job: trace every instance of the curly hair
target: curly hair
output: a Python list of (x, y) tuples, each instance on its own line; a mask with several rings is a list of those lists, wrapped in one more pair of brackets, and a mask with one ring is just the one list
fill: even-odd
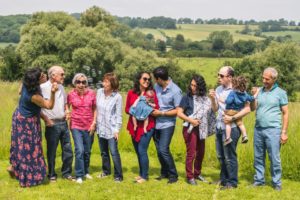
[(31, 68), (26, 71), (23, 78), (23, 84), (27, 90), (28, 92), (33, 93), (40, 93), (40, 79), (42, 72), (43, 71), (39, 68), (37, 67), (35, 68)]
[(246, 91), (247, 87), (247, 79), (243, 76), (237, 76), (239, 77), (234, 77), (232, 81), (232, 86), (234, 89), (239, 91), (242, 92)]
[(188, 87), (187, 91), (187, 95), (191, 96), (193, 95), (191, 87), (191, 83), (193, 79), (195, 81), (197, 86), (196, 91), (196, 95), (201, 96), (205, 96), (207, 92), (207, 89), (205, 80), (202, 75), (195, 74), (192, 78)]
[(153, 90), (153, 87), (151, 79), (151, 74), (149, 72), (141, 71), (143, 72), (138, 72), (135, 76), (134, 81), (133, 92), (139, 95), (141, 94), (140, 87), (140, 82), (139, 82), (143, 74), (148, 74), (150, 77), (149, 87), (146, 90), (146, 91), (151, 90)]

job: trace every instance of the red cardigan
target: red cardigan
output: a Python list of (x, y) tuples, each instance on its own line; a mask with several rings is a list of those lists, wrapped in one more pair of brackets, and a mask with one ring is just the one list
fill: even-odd
[[(133, 92), (133, 90), (129, 90), (127, 96), (126, 103), (125, 112), (130, 115), (127, 126), (127, 129), (136, 142), (139, 142), (141, 137), (144, 133), (144, 121), (136, 121), (138, 122), (138, 126), (136, 131), (134, 131), (133, 120), (132, 122), (132, 117), (129, 113), (130, 108), (134, 103), (139, 96), (139, 95)], [(147, 128), (147, 132), (151, 130), (153, 128), (155, 128), (155, 117), (149, 115), (148, 120), (149, 118), (149, 122)], [(156, 95), (155, 91), (153, 90), (154, 95), (153, 95), (155, 106), (156, 104), (155, 109), (159, 109), (157, 96)], [(146, 96), (145, 93), (144, 96)]]

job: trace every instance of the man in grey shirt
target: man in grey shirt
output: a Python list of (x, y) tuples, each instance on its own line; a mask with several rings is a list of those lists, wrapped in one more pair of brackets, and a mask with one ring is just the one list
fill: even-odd
[(242, 117), (249, 113), (250, 113), (250, 103), (247, 103), (243, 109), (238, 113), (233, 116), (228, 116), (224, 115), (225, 108), (226, 106), (225, 101), (227, 97), (232, 90), (232, 79), (234, 75), (234, 71), (232, 67), (228, 66), (224, 66), (219, 70), (218, 77), (218, 81), (220, 85), (216, 89), (216, 91), (210, 90), (209, 94), (212, 104), (212, 109), (217, 112), (216, 139), (216, 146), (217, 156), (219, 160), (221, 167), (220, 177), (221, 185), (221, 189), (229, 189), (236, 188), (238, 183), (238, 167), (237, 154), (236, 150), (238, 141), (240, 136), (240, 131), (234, 122), (232, 123), (231, 136), (232, 142), (224, 147), (223, 143), (225, 138), (225, 123), (233, 122), (237, 119)]
[(48, 177), (51, 182), (55, 182), (57, 178), (57, 174), (55, 172), (55, 164), (56, 152), (59, 141), (60, 141), (62, 149), (62, 160), (63, 164), (61, 169), (63, 178), (70, 180), (72, 180), (72, 175), (71, 177), (72, 169), (73, 155), (72, 148), (68, 126), (66, 119), (65, 107), (66, 105), (66, 94), (62, 85), (64, 80), (64, 71), (62, 67), (58, 66), (52, 66), (48, 71), (49, 80), (45, 83), (41, 84), (41, 91), (44, 98), (46, 99), (50, 98), (51, 87), (54, 82), (58, 82), (58, 90), (55, 95), (55, 104), (52, 110), (42, 109), (42, 118), (44, 119), (46, 127), (45, 135), (47, 143), (47, 150), (48, 172)]

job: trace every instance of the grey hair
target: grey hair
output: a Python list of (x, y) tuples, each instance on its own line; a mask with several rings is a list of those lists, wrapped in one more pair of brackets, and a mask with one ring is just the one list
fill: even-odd
[(53, 74), (55, 74), (57, 71), (62, 70), (64, 69), (60, 66), (53, 66), (49, 68), (48, 71), (48, 77), (51, 78)]
[(278, 74), (277, 70), (273, 67), (266, 67), (268, 68), (264, 69), (264, 74), (266, 72), (270, 72), (271, 73), (271, 77), (276, 80), (278, 76)]
[(76, 73), (78, 74), (75, 74), (72, 80), (72, 83), (75, 87), (76, 83), (75, 85), (76, 80), (82, 77), (87, 81), (87, 76), (85, 74), (81, 73)]

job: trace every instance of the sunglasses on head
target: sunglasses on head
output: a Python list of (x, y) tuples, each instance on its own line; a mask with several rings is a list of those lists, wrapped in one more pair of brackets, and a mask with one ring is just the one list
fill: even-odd
[(228, 76), (222, 74), (218, 74), (218, 77), (223, 78)]
[(144, 78), (141, 78), (145, 81), (149, 81), (150, 83), (151, 79), (151, 78), (142, 77)]
[(76, 80), (75, 83), (77, 84), (81, 84), (86, 85), (87, 81), (86, 80), (80, 81), (81, 80)]

